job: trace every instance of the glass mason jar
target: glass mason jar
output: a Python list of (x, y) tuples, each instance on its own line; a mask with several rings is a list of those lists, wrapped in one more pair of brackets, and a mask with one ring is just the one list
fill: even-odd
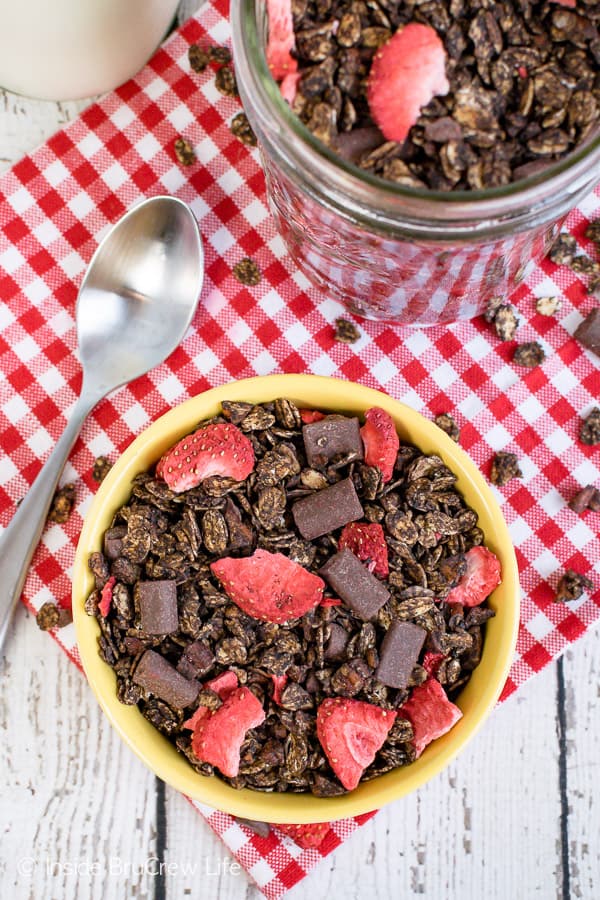
[(405, 187), (378, 178), (341, 159), (313, 136), (284, 101), (268, 69), (265, 56), (267, 21), (265, 0), (232, 0), (231, 17), (236, 78), (245, 111), (258, 139), (271, 211), (289, 252), (307, 278), (359, 316), (402, 324), (427, 325), (470, 318), (482, 313), (491, 297), (507, 297), (523, 276), (527, 263), (538, 262), (547, 252), (566, 214), (600, 181), (600, 137), (598, 133), (568, 157), (527, 178), (502, 187), (476, 191), (443, 192)]

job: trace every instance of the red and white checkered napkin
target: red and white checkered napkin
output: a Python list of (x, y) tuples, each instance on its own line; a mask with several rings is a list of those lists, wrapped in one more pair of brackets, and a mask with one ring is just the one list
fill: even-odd
[[(308, 287), (276, 235), (265, 203), (264, 184), (256, 150), (247, 149), (231, 134), (229, 124), (240, 104), (216, 91), (213, 72), (191, 73), (186, 54), (191, 41), (229, 42), (226, 0), (215, 0), (173, 35), (137, 77), (93, 106), (0, 179), (0, 521), (5, 525), (61, 432), (80, 388), (80, 369), (75, 352), (74, 306), (79, 282), (100, 236), (126, 209), (145, 196), (171, 192), (189, 203), (199, 220), (206, 251), (206, 287), (195, 321), (179, 349), (161, 366), (100, 404), (90, 417), (63, 476), (77, 485), (77, 505), (66, 526), (49, 525), (34, 559), (24, 598), (32, 610), (51, 599), (70, 605), (70, 574), (77, 537), (95, 486), (91, 474), (94, 458), (105, 453), (114, 460), (136, 434), (172, 405), (210, 387), (242, 377), (275, 372), (309, 372), (348, 378), (380, 388), (429, 416), (449, 410), (461, 425), (461, 444), (487, 474), (494, 451), (509, 450), (517, 453), (524, 474), (497, 492), (518, 554), (524, 597), (517, 655), (503, 696), (508, 695), (576, 639), (600, 616), (600, 590), (566, 606), (551, 602), (558, 575), (567, 565), (600, 581), (600, 513), (575, 514), (565, 504), (579, 486), (600, 482), (600, 450), (578, 442), (580, 419), (599, 401), (600, 360), (584, 352), (570, 336), (592, 304), (579, 277), (548, 262), (531, 273), (512, 298), (522, 312), (519, 340), (540, 340), (547, 352), (546, 362), (530, 372), (511, 364), (512, 345), (501, 344), (483, 320), (421, 330), (364, 322), (360, 340), (352, 346), (334, 342), (332, 323), (342, 310), (324, 295)], [(274, 831), (267, 840), (252, 834), (227, 815), (196, 805), (267, 896), (276, 899), (370, 816), (336, 822), (319, 850), (304, 850)], [(599, 193), (571, 214), (568, 224), (584, 252), (594, 252), (583, 236), (587, 221), (600, 215)], [(257, 262), (263, 275), (260, 285), (245, 289), (232, 275), (232, 266), (247, 255)], [(181, 134), (194, 146), (198, 162), (186, 169), (177, 164), (172, 145)], [(535, 312), (534, 296), (557, 295), (564, 301), (559, 315), (546, 319)], [(79, 662), (71, 625), (55, 636), (70, 658)]]

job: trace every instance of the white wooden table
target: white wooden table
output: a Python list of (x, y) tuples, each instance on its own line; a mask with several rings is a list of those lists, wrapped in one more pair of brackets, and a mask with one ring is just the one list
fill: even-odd
[[(458, 761), (418, 792), (380, 812), (291, 892), (295, 900), (322, 898), (429, 898), (433, 900), (510, 900), (600, 898), (600, 801), (596, 793), (600, 785), (600, 648), (596, 629), (498, 709)], [(0, 663), (0, 896), (17, 900), (107, 900), (129, 897), (171, 900), (184, 897), (229, 900), (260, 896), (206, 824), (179, 794), (160, 783), (121, 743), (102, 714), (83, 677), (49, 637), (39, 631), (33, 619), (20, 606)], [(83, 109), (85, 102), (55, 103), (24, 99), (0, 92), (0, 169), (5, 169)]]

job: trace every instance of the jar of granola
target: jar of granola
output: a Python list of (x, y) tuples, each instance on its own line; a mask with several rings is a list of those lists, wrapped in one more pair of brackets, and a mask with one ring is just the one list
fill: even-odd
[(600, 139), (597, 129), (563, 159), (528, 168), (534, 173), (510, 183), (485, 189), (442, 191), (385, 180), (346, 161), (313, 135), (284, 99), (267, 66), (264, 48), (268, 26), (265, 0), (232, 0), (231, 14), (236, 75), (243, 106), (259, 141), (270, 206), (277, 226), (294, 260), (307, 278), (359, 316), (410, 325), (428, 325), (470, 318), (482, 313), (492, 298), (508, 296), (523, 277), (527, 264), (538, 262), (546, 254), (566, 215), (600, 180)]

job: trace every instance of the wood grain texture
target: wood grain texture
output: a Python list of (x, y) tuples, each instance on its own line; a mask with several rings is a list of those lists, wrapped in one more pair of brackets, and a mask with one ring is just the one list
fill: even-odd
[[(498, 710), (457, 761), (417, 793), (384, 809), (292, 891), (294, 900), (325, 898), (424, 898), (428, 900), (546, 900), (597, 899), (600, 885), (598, 776), (600, 725), (600, 648), (596, 630), (569, 651), (559, 667), (553, 663)], [(0, 762), (4, 776), (0, 782), (0, 895), (22, 900), (45, 898), (177, 900), (187, 896), (204, 900), (256, 900), (260, 896), (244, 873), (231, 868), (229, 852), (182, 796), (165, 786), (157, 790), (156, 778), (119, 742), (82, 677), (47, 635), (42, 634), (24, 608), (19, 610), (0, 665)], [(63, 104), (29, 100), (0, 91), (0, 172), (36, 146), (85, 106), (85, 100)], [(17, 868), (22, 859), (34, 861), (29, 874)], [(159, 875), (160, 862), (169, 867)]]

